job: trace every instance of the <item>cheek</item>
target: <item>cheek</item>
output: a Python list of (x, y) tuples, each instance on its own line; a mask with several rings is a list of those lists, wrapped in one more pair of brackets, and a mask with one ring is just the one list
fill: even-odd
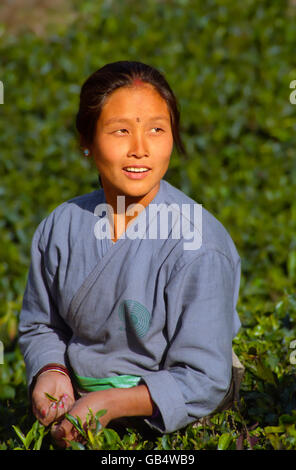
[(170, 154), (172, 153), (174, 142), (172, 133), (170, 133), (170, 135), (164, 142), (164, 144), (167, 150), (167, 153)]
[(112, 161), (115, 161), (122, 153), (123, 149), (123, 145), (118, 142), (114, 142), (114, 141), (115, 140), (106, 138), (96, 143), (95, 154), (97, 159), (101, 161), (102, 162), (104, 161), (112, 163)]
[(169, 140), (161, 143), (157, 145), (156, 154), (156, 155), (161, 156), (163, 163), (167, 163), (170, 159), (173, 149), (173, 140)]

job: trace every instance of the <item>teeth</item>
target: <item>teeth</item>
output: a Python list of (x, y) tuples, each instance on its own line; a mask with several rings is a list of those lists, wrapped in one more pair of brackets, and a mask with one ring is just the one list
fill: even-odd
[(134, 172), (144, 172), (149, 170), (146, 168), (139, 168), (129, 167), (124, 169), (127, 171)]

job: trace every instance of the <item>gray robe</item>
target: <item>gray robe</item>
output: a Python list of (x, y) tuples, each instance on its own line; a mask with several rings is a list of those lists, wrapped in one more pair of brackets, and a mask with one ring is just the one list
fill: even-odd
[[(160, 189), (151, 203), (136, 218), (115, 244), (111, 241), (107, 213), (102, 210), (105, 199), (103, 188), (62, 203), (39, 224), (32, 241), (31, 262), (19, 323), (19, 342), (26, 365), (28, 385), (39, 370), (48, 363), (58, 363), (70, 366), (74, 374), (84, 377), (112, 377), (120, 375), (132, 375), (140, 377), (140, 383), (145, 383), (160, 412), (157, 417), (144, 420), (150, 427), (163, 432), (172, 432), (210, 414), (221, 402), (230, 386), (232, 366), (232, 340), (239, 330), (240, 322), (236, 309), (240, 280), (240, 258), (231, 237), (220, 222), (205, 209), (199, 206), (202, 219), (194, 216), (198, 204), (165, 180), (161, 180)], [(183, 232), (177, 230), (181, 218), (184, 223)], [(160, 209), (149, 214), (152, 204)]]

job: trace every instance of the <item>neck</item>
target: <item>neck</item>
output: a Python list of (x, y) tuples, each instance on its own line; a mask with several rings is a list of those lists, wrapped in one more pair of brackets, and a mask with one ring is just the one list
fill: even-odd
[[(154, 199), (160, 187), (160, 183), (159, 183), (148, 193), (144, 195), (136, 196), (130, 196), (120, 192), (114, 191), (114, 188), (109, 188), (108, 185), (103, 185), (104, 194), (105, 194), (106, 203), (111, 206), (114, 214), (119, 215), (123, 215), (124, 212), (126, 216), (127, 207), (132, 204), (141, 204), (144, 208), (148, 206), (150, 202)], [(117, 199), (118, 196), (124, 196), (124, 203), (119, 205)]]
[[(113, 221), (114, 231), (114, 236), (111, 240), (116, 241), (126, 230), (128, 223), (138, 216), (141, 211), (148, 206), (150, 202), (154, 199), (158, 191), (160, 186), (160, 181), (149, 193), (139, 196), (131, 196), (119, 193), (113, 190), (115, 188), (109, 188), (107, 184), (103, 184), (103, 188), (105, 196), (106, 203), (112, 207), (114, 219)], [(127, 214), (127, 209), (131, 204), (140, 205), (136, 209), (132, 215)], [(118, 204), (117, 197), (119, 196), (124, 196), (124, 200), (123, 204)], [(112, 221), (109, 222), (112, 224)]]

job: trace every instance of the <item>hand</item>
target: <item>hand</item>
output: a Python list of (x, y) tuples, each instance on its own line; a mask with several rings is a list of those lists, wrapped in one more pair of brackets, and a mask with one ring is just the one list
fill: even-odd
[[(91, 392), (76, 401), (74, 405), (69, 412), (72, 416), (80, 418), (85, 429), (86, 427), (86, 418), (91, 408), (94, 415), (101, 409), (106, 409), (107, 413), (98, 420), (104, 428), (109, 422), (112, 419), (110, 410), (108, 410), (110, 393), (109, 391), (99, 391), (97, 392)], [(51, 434), (56, 443), (60, 447), (68, 447), (70, 441), (76, 440), (77, 441), (81, 440), (81, 437), (78, 432), (66, 418), (56, 424), (52, 425)]]
[[(43, 425), (47, 426), (56, 420), (60, 418), (71, 409), (75, 401), (73, 387), (70, 378), (67, 376), (58, 372), (47, 370), (49, 371), (44, 372), (38, 376), (32, 395), (32, 407), (34, 415)], [(48, 394), (57, 399), (57, 402), (53, 402), (46, 394)]]
[[(153, 412), (153, 403), (148, 389), (146, 385), (139, 385), (128, 389), (112, 388), (106, 390), (91, 392), (76, 401), (69, 413), (74, 417), (79, 416), (84, 427), (86, 424), (86, 418), (90, 408), (94, 415), (99, 411), (103, 409), (107, 410), (106, 414), (102, 416), (99, 420), (102, 426), (106, 427), (110, 421), (121, 417), (136, 416), (151, 416)], [(69, 445), (69, 441), (74, 440), (81, 440), (76, 430), (68, 420), (65, 419), (53, 426), (51, 433), (58, 446), (64, 447)]]

